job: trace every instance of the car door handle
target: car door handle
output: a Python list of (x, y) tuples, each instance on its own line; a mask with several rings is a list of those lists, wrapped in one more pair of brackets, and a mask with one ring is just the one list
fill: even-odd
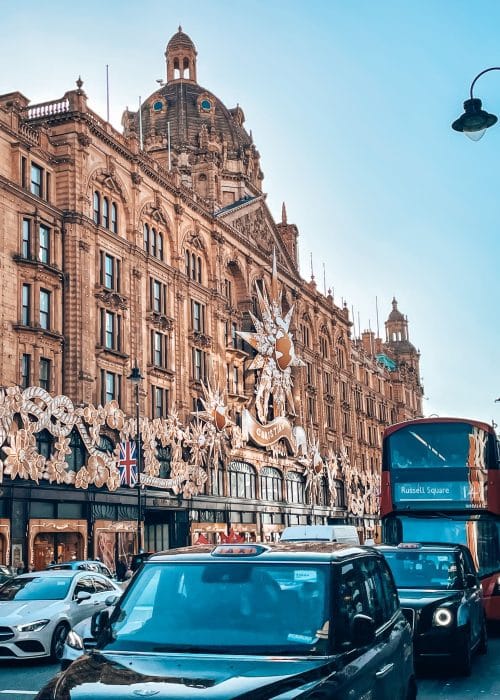
[(390, 663), (385, 666), (381, 669), (375, 674), (377, 679), (382, 679), (386, 677), (394, 668), (394, 663)]

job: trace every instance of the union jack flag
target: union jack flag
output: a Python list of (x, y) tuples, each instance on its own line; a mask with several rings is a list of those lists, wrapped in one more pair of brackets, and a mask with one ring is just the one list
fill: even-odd
[(134, 487), (138, 481), (138, 475), (136, 455), (136, 441), (126, 441), (120, 443), (120, 454), (118, 466), (120, 474), (120, 485)]

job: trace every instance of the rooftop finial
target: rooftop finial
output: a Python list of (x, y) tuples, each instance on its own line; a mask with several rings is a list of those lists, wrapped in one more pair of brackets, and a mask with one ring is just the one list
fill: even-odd
[(287, 215), (285, 202), (283, 202), (282, 205), (282, 221), (281, 223), (285, 225), (287, 224)]
[(179, 23), (178, 32), (181, 33), (182, 33), (182, 27)]
[(76, 82), (77, 89), (80, 91), (83, 85), (83, 79), (82, 81), (81, 77), (80, 75)]

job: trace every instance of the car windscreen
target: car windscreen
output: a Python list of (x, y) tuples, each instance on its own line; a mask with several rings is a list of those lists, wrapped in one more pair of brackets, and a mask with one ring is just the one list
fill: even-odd
[(226, 560), (200, 563), (169, 563), (147, 564), (134, 580), (112, 618), (110, 635), (104, 646), (112, 650), (202, 653), (320, 655), (325, 653), (328, 637), (329, 605), (329, 567), (297, 564), (270, 565)]
[(393, 574), (397, 588), (439, 590), (446, 590), (463, 588), (463, 576), (455, 552), (406, 550), (406, 549), (395, 551), (384, 551), (384, 554)]
[(17, 577), (6, 583), (0, 587), (0, 601), (10, 601), (14, 600), (19, 601), (23, 600), (27, 601), (34, 600), (61, 600), (65, 598), (68, 592), (71, 582), (71, 578), (67, 577), (50, 576), (44, 577), (38, 576), (36, 577)]

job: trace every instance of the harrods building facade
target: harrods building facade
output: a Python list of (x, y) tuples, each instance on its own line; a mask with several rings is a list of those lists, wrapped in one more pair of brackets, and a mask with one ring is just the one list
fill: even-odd
[[(134, 112), (124, 112), (122, 134), (89, 108), (82, 82), (59, 99), (32, 106), (20, 92), (0, 95), (0, 263), (1, 267), (0, 426), (0, 562), (44, 567), (50, 560), (99, 556), (113, 567), (117, 556), (135, 551), (141, 499), (145, 550), (157, 550), (229, 536), (264, 541), (275, 538), (287, 524), (353, 522), (365, 538), (376, 534), (380, 474), (381, 435), (385, 425), (421, 415), (422, 388), (419, 375), (419, 354), (409, 341), (407, 320), (393, 299), (384, 341), (370, 331), (354, 339), (349, 312), (300, 276), (297, 257), (298, 231), (283, 209), (281, 222), (275, 222), (266, 204), (259, 154), (239, 106), (229, 109), (197, 80), (197, 52), (191, 39), (179, 29), (166, 46), (166, 81)], [(136, 363), (143, 377), (139, 393), (142, 489), (126, 486), (119, 444), (137, 438), (135, 387), (128, 377)]]

